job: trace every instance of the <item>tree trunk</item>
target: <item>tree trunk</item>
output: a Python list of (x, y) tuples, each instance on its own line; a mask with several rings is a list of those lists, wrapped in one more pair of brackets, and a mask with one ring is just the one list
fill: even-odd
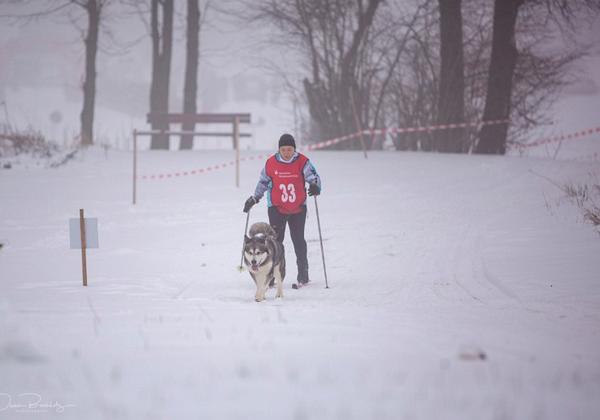
[[(197, 111), (196, 96), (197, 98), (197, 82), (199, 51), (199, 30), (200, 14), (198, 0), (188, 0), (187, 21), (186, 67), (185, 74), (183, 112), (186, 114), (195, 114)], [(190, 135), (181, 137), (180, 149), (192, 149), (194, 137)], [(194, 131), (196, 125), (192, 122), (182, 124), (183, 131)]]
[[(465, 106), (464, 95), (465, 82), (464, 77), (463, 42), (461, 0), (439, 0), (440, 20), (440, 55), (441, 59), (437, 125), (441, 125), (464, 122), (464, 110)], [(452, 129), (438, 130), (434, 132), (434, 146), (438, 151), (459, 153), (465, 151), (465, 129)]]
[(88, 0), (85, 7), (88, 17), (88, 31), (85, 40), (86, 57), (85, 68), (85, 79), (83, 85), (83, 106), (81, 114), (81, 145), (84, 146), (92, 145), (94, 140), (93, 134), (94, 112), (96, 85), (96, 59), (98, 47), (98, 37), (101, 9), (101, 5), (95, 0)]
[[(519, 8), (525, 0), (495, 0), (491, 59), (489, 71), (486, 102), (482, 121), (507, 120), (510, 114), (510, 104), (512, 89), (512, 80), (518, 56), (515, 40), (515, 28)], [(499, 154), (504, 154), (506, 150), (506, 142), (508, 127), (508, 123), (483, 126), (480, 133), (480, 139), (475, 151), (476, 153)]]
[[(151, 7), (151, 23), (153, 59), (152, 64), (152, 77), (150, 97), (150, 113), (154, 114), (159, 113), (168, 113), (169, 105), (169, 91), (170, 71), (172, 44), (173, 20), (173, 0), (152, 0)], [(153, 135), (151, 141), (151, 149), (169, 149), (169, 135)], [(152, 130), (169, 130), (169, 124), (165, 120), (152, 123)], [(162, 34), (159, 30), (159, 3), (162, 10)]]

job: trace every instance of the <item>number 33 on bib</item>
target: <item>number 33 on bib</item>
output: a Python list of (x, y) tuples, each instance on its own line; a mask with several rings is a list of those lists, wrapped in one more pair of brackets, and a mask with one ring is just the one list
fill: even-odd
[(288, 214), (293, 214), (301, 211), (301, 207), (306, 201), (305, 181), (303, 173), (303, 169), (308, 159), (301, 154), (299, 158), (291, 163), (278, 162), (275, 157), (269, 158), (266, 165), (266, 173), (271, 179), (272, 183), (271, 196), (272, 204), (278, 208), (281, 213)]
[(296, 196), (295, 185), (293, 184), (281, 184), (279, 185), (281, 192), (281, 199), (282, 203), (293, 203), (295, 202), (297, 197)]

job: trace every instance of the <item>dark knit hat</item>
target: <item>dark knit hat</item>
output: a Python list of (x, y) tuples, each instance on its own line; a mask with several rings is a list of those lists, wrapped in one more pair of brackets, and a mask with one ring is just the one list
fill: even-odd
[(287, 146), (292, 146), (296, 149), (296, 145), (294, 137), (290, 134), (285, 133), (281, 136), (279, 140), (278, 147)]

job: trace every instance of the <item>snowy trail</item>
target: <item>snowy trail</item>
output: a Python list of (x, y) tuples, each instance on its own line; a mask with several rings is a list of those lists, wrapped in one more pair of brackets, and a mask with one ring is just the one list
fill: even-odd
[[(562, 182), (584, 178), (598, 164), (551, 160), (402, 153), (371, 153), (368, 160), (353, 152), (318, 152), (310, 154), (325, 183), (319, 202), (330, 287), (325, 291), (314, 206), (310, 201), (307, 231), (313, 285), (298, 291), (290, 289), (296, 273), (291, 242), (285, 238), (289, 269), (282, 300), (274, 300), (272, 290), (261, 304), (253, 302), (253, 285), (247, 273), (236, 272), (245, 220), (240, 208), (256, 182), (261, 162), (243, 164), (241, 189), (234, 188), (232, 169), (175, 180), (140, 183), (139, 206), (130, 206), (130, 154), (114, 152), (107, 161), (93, 150), (84, 160), (61, 169), (3, 172), (0, 178), (0, 237), (9, 244), (0, 254), (0, 418), (40, 418), (38, 413), (15, 413), (15, 408), (2, 409), (9, 395), (15, 401), (22, 392), (38, 393), (44, 400), (76, 405), (58, 413), (51, 409), (44, 418), (157, 418), (398, 419), (510, 419), (515, 418), (592, 419), (600, 412), (600, 404), (592, 397), (600, 393), (600, 266), (598, 237), (569, 204), (549, 209), (547, 204), (561, 195), (557, 189), (532, 171)], [(81, 207), (99, 220), (101, 249), (88, 251), (90, 287), (80, 287), (80, 254), (68, 249), (67, 220)], [(141, 154), (141, 171), (193, 168), (229, 160), (227, 153)], [(266, 220), (265, 203), (260, 203), (251, 214), (251, 222)]]

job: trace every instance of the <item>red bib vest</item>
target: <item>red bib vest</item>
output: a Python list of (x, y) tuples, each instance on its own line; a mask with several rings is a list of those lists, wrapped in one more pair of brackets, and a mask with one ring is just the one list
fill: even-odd
[(272, 181), (272, 186), (270, 194), (272, 203), (282, 214), (292, 214), (301, 212), (301, 205), (305, 203), (306, 198), (305, 181), (303, 171), (304, 167), (308, 160), (306, 156), (299, 154), (298, 158), (294, 161), (290, 163), (279, 162), (274, 155), (267, 160), (265, 169), (267, 175)]

